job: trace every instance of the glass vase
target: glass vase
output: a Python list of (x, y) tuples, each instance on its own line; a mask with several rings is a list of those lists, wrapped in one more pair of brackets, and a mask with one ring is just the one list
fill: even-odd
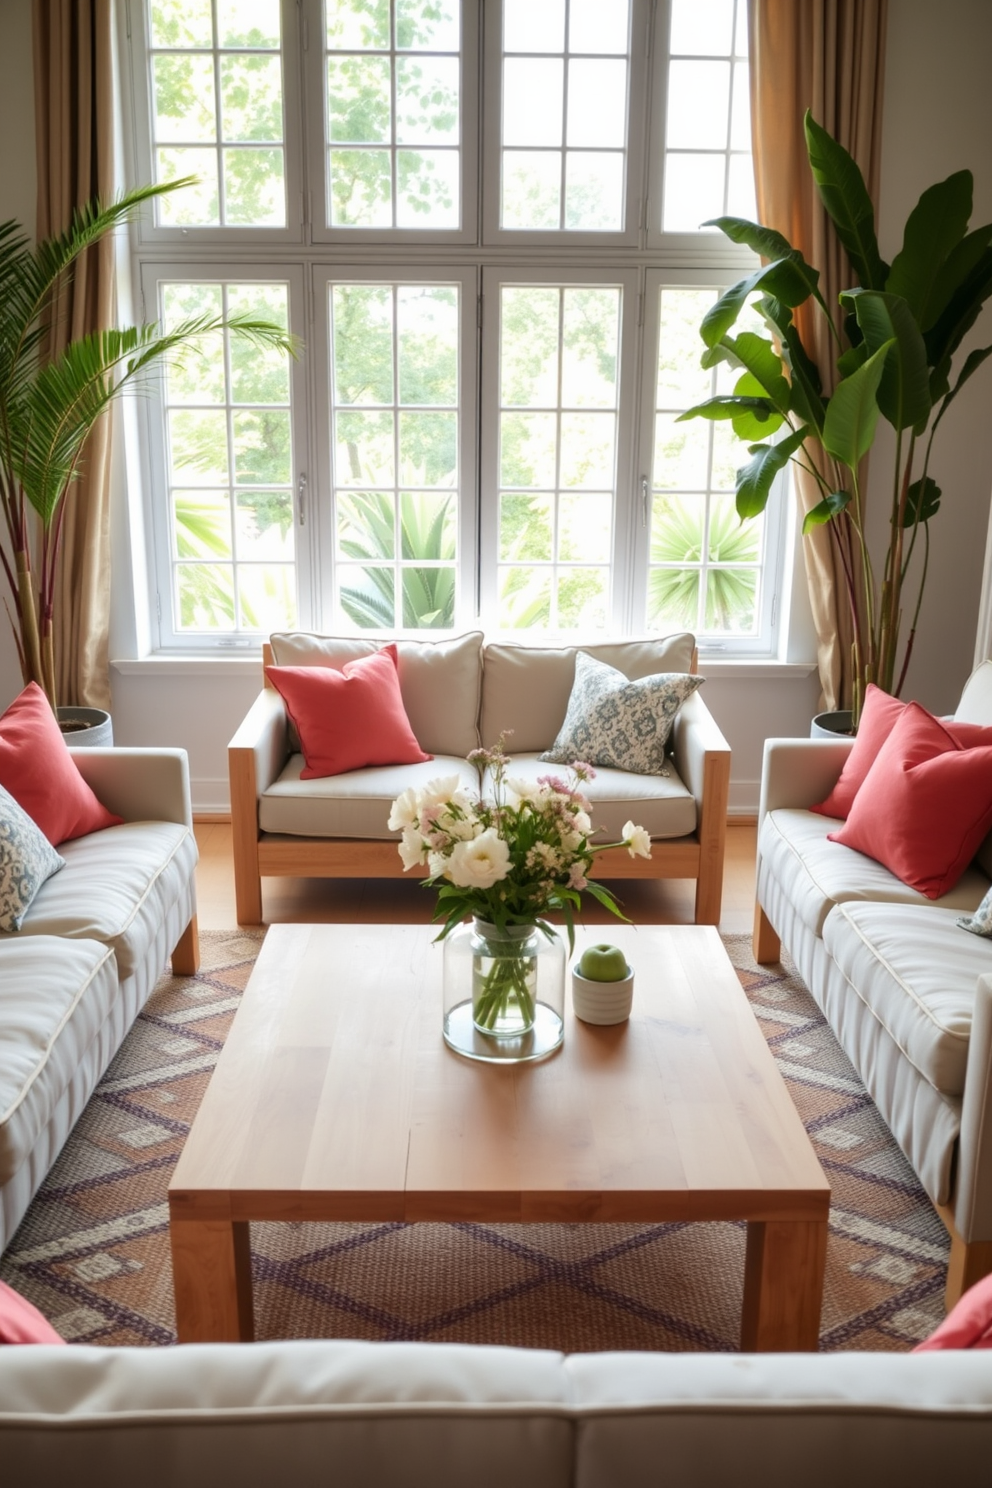
[(444, 1038), (458, 1053), (490, 1062), (539, 1059), (554, 1051), (562, 1042), (566, 951), (557, 931), (548, 936), (536, 925), (512, 926), (503, 931), (477, 918), (456, 928), (443, 943)]

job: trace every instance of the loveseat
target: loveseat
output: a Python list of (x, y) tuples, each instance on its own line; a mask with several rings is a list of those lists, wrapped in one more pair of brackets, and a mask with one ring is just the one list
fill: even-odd
[[(304, 761), (280, 693), (266, 685), (228, 746), (237, 914), (242, 925), (262, 922), (262, 876), (397, 877), (404, 871), (397, 850), (398, 835), (387, 826), (391, 802), (407, 787), (421, 787), (434, 777), (458, 775), (471, 790), (479, 783), (467, 754), (505, 734), (512, 775), (532, 778), (556, 769), (537, 758), (555, 742), (569, 705), (578, 647), (530, 647), (483, 642), (481, 632), (446, 640), (397, 643), (399, 685), (409, 722), (422, 750), (435, 757), (426, 763), (368, 767), (318, 779), (301, 779)], [(695, 922), (716, 925), (720, 916), (731, 751), (698, 692), (691, 695), (676, 716), (664, 774), (637, 774), (625, 769), (601, 768), (585, 789), (602, 841), (619, 839), (627, 819), (644, 826), (652, 839), (651, 859), (633, 858), (623, 849), (597, 854), (594, 872), (600, 878), (695, 878)], [(580, 648), (633, 680), (659, 673), (691, 673), (696, 661), (694, 637), (684, 634)], [(271, 636), (264, 662), (284, 667), (342, 667), (377, 650), (378, 643), (361, 637), (337, 638), (287, 632)]]
[(66, 865), (40, 886), (19, 930), (0, 934), (0, 1252), (6, 1246), (99, 1080), (171, 957), (176, 974), (191, 975), (198, 965), (194, 870), (198, 854), (193, 833), (186, 751), (177, 749), (84, 748), (70, 751), (77, 768), (100, 802), (123, 822), (59, 844)]
[(650, 1488), (666, 1483), (685, 1488), (837, 1488), (930, 1488), (948, 1472), (965, 1485), (987, 1483), (992, 1453), (992, 1356), (986, 1353), (783, 1355), (585, 1354), (445, 1344), (295, 1342), (143, 1349), (20, 1347), (0, 1349), (0, 1478), (10, 1488), (134, 1488), (272, 1487), (318, 1488)]
[[(992, 940), (961, 929), (956, 920), (978, 908), (992, 879), (992, 840), (986, 839), (956, 885), (934, 900), (899, 879), (878, 861), (828, 838), (842, 823), (809, 810), (835, 787), (854, 740), (832, 740), (769, 739), (765, 746), (759, 816), (754, 954), (762, 964), (777, 960), (783, 942), (837, 1037), (950, 1231), (952, 1244), (947, 1287), (948, 1303), (992, 1268)], [(959, 722), (992, 726), (992, 663), (986, 662), (969, 678), (954, 717)]]

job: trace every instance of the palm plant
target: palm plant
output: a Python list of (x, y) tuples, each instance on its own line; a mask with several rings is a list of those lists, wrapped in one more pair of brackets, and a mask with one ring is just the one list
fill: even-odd
[[(759, 542), (754, 530), (744, 526), (725, 502), (712, 504), (707, 545), (705, 510), (698, 501), (682, 501), (675, 497), (667, 505), (663, 519), (653, 527), (648, 585), (648, 612), (651, 625), (667, 622), (709, 632), (730, 632), (742, 617), (750, 616), (754, 605), (756, 570)], [(704, 609), (702, 620), (699, 611), (700, 587), (704, 583), (703, 560), (708, 547), (711, 563), (705, 574)]]
[(203, 346), (205, 340), (224, 330), (247, 337), (257, 345), (296, 354), (296, 340), (276, 324), (245, 315), (191, 317), (165, 329), (153, 323), (96, 331), (74, 339), (53, 359), (45, 351), (48, 326), (59, 317), (66, 288), (79, 256), (137, 213), (149, 198), (193, 184), (191, 178), (127, 192), (108, 206), (94, 200), (76, 212), (67, 230), (32, 247), (21, 225), (13, 220), (0, 224), (0, 563), (10, 591), (8, 610), (25, 684), (33, 680), (44, 690), (53, 709), (57, 705), (53, 635), (57, 572), (67, 497), (79, 475), (89, 433), (122, 390), (141, 387), (155, 370)]
[[(961, 170), (924, 191), (905, 224), (902, 248), (890, 266), (882, 260), (875, 235), (873, 207), (862, 176), (853, 158), (807, 113), (805, 123), (808, 159), (819, 194), (858, 282), (840, 293), (840, 308), (827, 304), (818, 286), (819, 273), (778, 231), (742, 219), (726, 217), (711, 223), (767, 260), (758, 270), (726, 291), (702, 320), (703, 367), (725, 362), (742, 373), (732, 394), (716, 396), (681, 416), (731, 420), (735, 434), (749, 444), (750, 461), (737, 472), (736, 509), (744, 520), (764, 511), (775, 475), (793, 458), (815, 479), (821, 498), (805, 515), (803, 531), (828, 523), (846, 588), (853, 624), (853, 709), (856, 723), (868, 682), (898, 695), (905, 680), (921, 608), (929, 551), (929, 523), (940, 508), (942, 492), (929, 473), (934, 435), (961, 388), (992, 353), (992, 345), (969, 352), (952, 384), (952, 361), (992, 292), (992, 223), (968, 231), (973, 191), (972, 172)], [(881, 556), (871, 554), (866, 529), (860, 465), (873, 445), (880, 416), (896, 431), (887, 545)], [(829, 398), (794, 320), (794, 311), (809, 300), (826, 320), (836, 350), (838, 380)], [(730, 334), (752, 294), (770, 336), (744, 331)], [(923, 551), (915, 597), (904, 591), (912, 559)], [(908, 634), (899, 652), (905, 592), (912, 608)]]
[[(362, 583), (341, 584), (340, 603), (350, 619), (363, 628), (388, 629), (395, 627), (394, 565), (375, 561), (391, 559), (395, 542), (393, 497), (383, 492), (359, 494), (351, 498), (352, 520), (340, 539), (341, 552), (350, 558), (372, 563), (362, 570)], [(402, 566), (402, 623), (405, 628), (450, 628), (454, 622), (455, 570), (450, 563), (438, 567)], [(433, 563), (454, 557), (448, 530), (452, 497), (439, 501), (432, 513), (404, 495), (400, 499), (400, 541), (403, 558)]]

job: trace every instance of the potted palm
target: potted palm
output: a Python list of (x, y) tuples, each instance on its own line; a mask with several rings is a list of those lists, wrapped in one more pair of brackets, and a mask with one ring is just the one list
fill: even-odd
[(134, 216), (149, 198), (190, 185), (192, 178), (129, 191), (107, 206), (94, 200), (76, 213), (68, 231), (32, 246), (16, 220), (0, 224), (0, 563), (9, 591), (8, 609), (24, 683), (37, 682), (57, 710), (53, 637), (57, 571), (66, 503), (85, 456), (87, 438), (99, 418), (123, 390), (140, 387), (153, 371), (200, 348), (223, 329), (295, 355), (296, 342), (282, 327), (248, 316), (199, 316), (166, 328), (153, 323), (97, 331), (72, 340), (56, 358), (48, 359), (43, 350), (46, 322), (59, 312), (59, 296), (82, 253)]
[[(873, 207), (855, 160), (806, 112), (805, 131), (809, 163), (821, 199), (845, 250), (857, 283), (840, 293), (840, 306), (827, 305), (818, 287), (819, 273), (779, 232), (741, 218), (723, 217), (713, 221), (733, 242), (746, 245), (766, 260), (759, 269), (727, 290), (705, 315), (700, 328), (704, 368), (724, 362), (741, 372), (732, 393), (714, 397), (681, 415), (731, 421), (735, 435), (747, 443), (750, 459), (736, 474), (736, 510), (745, 521), (764, 511), (775, 476), (793, 459), (814, 476), (821, 498), (804, 516), (803, 531), (828, 523), (844, 579), (853, 625), (854, 726), (870, 681), (898, 697), (905, 680), (920, 613), (929, 553), (929, 524), (940, 507), (942, 492), (929, 473), (934, 436), (960, 390), (992, 352), (992, 345), (969, 352), (951, 380), (953, 359), (992, 291), (992, 223), (969, 231), (974, 179), (963, 169), (924, 191), (905, 224), (902, 246), (891, 265), (882, 260), (875, 235)], [(870, 552), (866, 531), (861, 464), (873, 445), (880, 416), (895, 430), (887, 545), (881, 555)], [(811, 299), (827, 321), (837, 353), (837, 380), (829, 397), (797, 328), (793, 311)], [(744, 309), (752, 301), (769, 334), (732, 332)], [(901, 636), (904, 609), (910, 615), (908, 631)]]

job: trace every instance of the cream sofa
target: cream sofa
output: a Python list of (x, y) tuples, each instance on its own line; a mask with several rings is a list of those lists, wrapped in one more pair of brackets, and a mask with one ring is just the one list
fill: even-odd
[(234, 1483), (240, 1488), (467, 1488), (657, 1488), (668, 1483), (683, 1488), (834, 1488), (929, 1488), (949, 1473), (965, 1485), (987, 1483), (992, 1461), (992, 1354), (984, 1353), (785, 1355), (576, 1354), (438, 1344), (299, 1342), (243, 1345), (187, 1345), (170, 1349), (0, 1348), (0, 1480), (12, 1487), (50, 1488), (67, 1483), (89, 1488), (211, 1488)]
[[(237, 911), (240, 924), (262, 922), (262, 876), (374, 877), (402, 875), (403, 868), (387, 823), (391, 801), (410, 785), (421, 786), (434, 777), (457, 774), (474, 790), (478, 779), (466, 756), (479, 745), (493, 745), (504, 732), (514, 775), (532, 777), (555, 770), (537, 757), (553, 743), (564, 718), (572, 686), (577, 647), (540, 648), (489, 643), (477, 632), (440, 642), (398, 642), (399, 681), (404, 704), (419, 745), (435, 757), (430, 763), (362, 769), (323, 779), (301, 780), (303, 759), (278, 691), (266, 685), (230, 743), (229, 758)], [(597, 855), (595, 871), (600, 878), (681, 877), (696, 879), (695, 922), (716, 925), (720, 915), (731, 751), (697, 692), (682, 706), (672, 733), (672, 755), (666, 777), (603, 768), (588, 787), (594, 824), (607, 840), (619, 838), (628, 818), (646, 827), (653, 839), (651, 860), (633, 859), (623, 849)], [(695, 664), (694, 637), (682, 634), (670, 637), (581, 647), (633, 680), (657, 672), (690, 672)], [(272, 636), (264, 658), (281, 666), (337, 666), (377, 649), (377, 643), (361, 637), (336, 638), (296, 633)]]
[(187, 760), (184, 750), (82, 749), (71, 751), (77, 766), (101, 802), (124, 823), (59, 845), (66, 866), (41, 886), (18, 932), (0, 935), (0, 1252), (4, 1249), (102, 1075), (161, 974), (171, 953), (176, 974), (191, 974), (198, 966), (194, 871), (197, 853), (192, 827)]
[[(988, 839), (954, 890), (934, 902), (904, 884), (877, 862), (827, 839), (838, 823), (807, 809), (825, 798), (837, 780), (852, 741), (770, 739), (765, 744), (759, 817), (754, 953), (759, 963), (777, 960), (783, 942), (880, 1111), (951, 1231), (952, 1249), (948, 1277), (948, 1303), (992, 1267), (992, 942), (957, 927), (956, 918), (978, 907), (992, 878), (992, 839)], [(992, 726), (992, 663), (984, 663), (966, 684), (955, 718)]]

